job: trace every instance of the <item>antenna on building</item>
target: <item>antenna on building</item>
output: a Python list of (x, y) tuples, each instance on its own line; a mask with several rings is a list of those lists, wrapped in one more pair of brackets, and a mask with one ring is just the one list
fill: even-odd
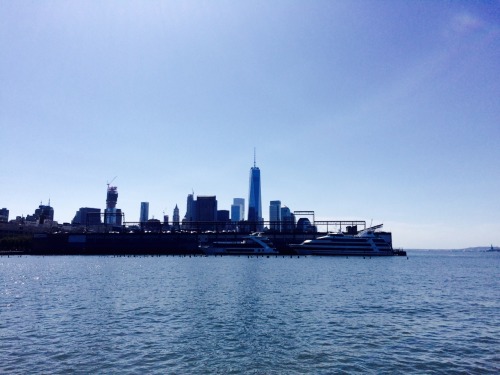
[(256, 166), (256, 149), (254, 146), (254, 169)]

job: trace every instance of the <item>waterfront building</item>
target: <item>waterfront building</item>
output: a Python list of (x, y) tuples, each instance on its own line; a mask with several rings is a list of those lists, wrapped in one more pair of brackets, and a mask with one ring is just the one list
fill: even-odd
[(71, 223), (73, 225), (101, 225), (101, 209), (97, 208), (81, 207), (76, 213)]
[(281, 201), (279, 200), (273, 200), (275, 201), (270, 201), (269, 211), (270, 229), (274, 231), (280, 231), (281, 227)]
[(148, 221), (149, 217), (149, 202), (141, 202), (140, 211), (140, 218), (139, 220), (141, 224), (142, 225)]
[(235, 198), (233, 199), (233, 203), (231, 206), (231, 221), (236, 222), (238, 222), (245, 219), (245, 199), (243, 198)]
[(0, 210), (0, 222), (8, 222), (9, 214), (9, 210), (7, 208), (3, 208), (1, 209)]
[(248, 218), (249, 224), (259, 231), (263, 229), (262, 205), (261, 202), (261, 182), (260, 169), (256, 166), (255, 153), (254, 151), (254, 166), (250, 169), (249, 188), (249, 199)]
[(282, 208), (281, 206), (281, 231), (284, 232), (290, 232), (294, 230), (295, 228), (295, 216), (287, 206), (283, 206)]

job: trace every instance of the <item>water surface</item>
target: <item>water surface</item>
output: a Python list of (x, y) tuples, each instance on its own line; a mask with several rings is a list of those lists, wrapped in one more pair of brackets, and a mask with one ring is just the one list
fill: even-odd
[(263, 373), (270, 374), (297, 373), (500, 373), (500, 310), (499, 253), (413, 252), (408, 257), (373, 258), (285, 257), (258, 258), (238, 257), (0, 257), (0, 373), (6, 373)]

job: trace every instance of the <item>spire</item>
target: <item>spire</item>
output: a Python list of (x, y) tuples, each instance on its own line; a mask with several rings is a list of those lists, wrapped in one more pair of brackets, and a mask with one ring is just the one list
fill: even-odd
[(254, 169), (256, 166), (256, 149), (254, 146)]

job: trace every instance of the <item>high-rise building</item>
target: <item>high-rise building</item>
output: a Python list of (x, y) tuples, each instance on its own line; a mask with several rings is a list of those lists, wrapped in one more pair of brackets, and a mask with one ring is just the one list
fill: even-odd
[(190, 193), (187, 198), (186, 213), (183, 220), (183, 226), (187, 229), (192, 229), (193, 224), (192, 223), (197, 221), (198, 220), (197, 215), (197, 202), (194, 198), (194, 191), (191, 195)]
[(180, 220), (179, 209), (177, 205), (177, 203), (173, 211), (173, 226), (175, 230), (178, 230), (180, 226)]
[(236, 222), (240, 222), (238, 221), (244, 220), (245, 216), (245, 208), (244, 210), (245, 204), (245, 200), (242, 198), (235, 198), (233, 199), (233, 203), (231, 206), (231, 221)]
[(217, 203), (216, 196), (197, 196), (196, 211), (196, 216), (199, 223), (198, 228), (202, 230), (215, 230), (215, 223), (217, 220)]
[(118, 197), (117, 186), (111, 186), (108, 184), (107, 192), (106, 207), (104, 214), (104, 220), (105, 224), (117, 225), (121, 225), (122, 221), (122, 217), (121, 210), (116, 208), (117, 201)]
[(288, 207), (284, 206), (281, 209), (281, 231), (284, 232), (290, 232), (294, 230), (295, 228), (295, 216)]
[(273, 200), (275, 201), (270, 201), (269, 212), (270, 229), (276, 231), (280, 231), (281, 227), (281, 201), (277, 200)]
[(33, 215), (27, 215), (26, 220), (27, 221), (33, 223), (39, 224), (43, 224), (47, 221), (48, 222), (52, 222), (54, 219), (54, 210), (50, 205), (50, 199), (48, 205), (43, 205), (41, 202), (38, 209), (36, 209)]
[(261, 193), (261, 184), (260, 169), (256, 166), (255, 153), (254, 151), (254, 166), (250, 169), (249, 199), (248, 220), (250, 225), (254, 227), (258, 230), (262, 230), (263, 219), (262, 216)]
[(143, 224), (147, 222), (149, 218), (149, 202), (141, 202), (140, 214), (140, 218), (139, 220), (141, 224)]

